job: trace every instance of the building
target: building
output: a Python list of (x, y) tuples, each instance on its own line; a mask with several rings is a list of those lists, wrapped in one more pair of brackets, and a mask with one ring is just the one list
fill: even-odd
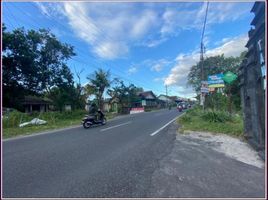
[(34, 112), (45, 112), (49, 111), (52, 105), (52, 100), (46, 98), (42, 98), (34, 96), (25, 96), (24, 101), (23, 99), (22, 104), (25, 110), (25, 112), (29, 113)]
[(265, 56), (265, 2), (256, 2), (253, 7), (251, 11), (255, 14), (255, 16), (251, 23), (252, 27), (248, 33), (249, 39), (246, 45), (248, 51), (241, 65), (239, 73), (241, 100), (243, 112), (244, 127), (244, 131), (245, 137), (254, 148), (259, 151), (260, 155), (264, 160), (265, 140), (265, 102), (266, 84), (265, 77), (266, 79)]
[(147, 91), (145, 92), (141, 92), (137, 95), (140, 97), (140, 100), (136, 106), (139, 107), (139, 106), (147, 108), (156, 108), (158, 104), (157, 102), (157, 98), (155, 94), (151, 91)]

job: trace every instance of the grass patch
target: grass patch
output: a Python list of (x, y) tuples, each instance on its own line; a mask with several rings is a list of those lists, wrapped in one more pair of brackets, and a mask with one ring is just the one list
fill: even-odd
[(195, 131), (203, 131), (215, 133), (222, 133), (230, 135), (239, 137), (242, 136), (243, 132), (243, 121), (241, 115), (238, 114), (230, 116), (226, 113), (224, 112), (202, 111), (202, 109), (198, 108), (194, 108), (194, 109), (187, 111), (183, 116), (178, 119), (178, 123), (182, 126), (181, 127), (179, 131), (181, 133), (186, 130)]
[[(33, 133), (35, 133), (52, 130), (74, 126), (80, 124), (82, 119), (87, 113), (86, 111), (82, 110), (75, 110), (77, 111), (67, 112), (55, 112), (35, 113), (29, 114), (16, 111), (12, 112), (7, 115), (6, 114), (3, 118), (3, 138), (8, 138), (17, 136), (22, 135), (29, 135)], [(31, 125), (19, 128), (19, 124), (22, 123), (27, 122), (32, 120), (34, 118), (38, 118), (47, 121), (47, 124), (41, 125)], [(105, 118), (110, 119), (112, 118), (116, 115), (108, 113), (107, 113)]]

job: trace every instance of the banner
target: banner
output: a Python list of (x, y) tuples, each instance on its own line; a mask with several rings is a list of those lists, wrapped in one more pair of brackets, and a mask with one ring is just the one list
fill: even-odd
[(220, 88), (224, 87), (224, 85), (223, 74), (214, 74), (216, 75), (212, 75), (208, 76), (208, 82), (207, 80), (208, 84), (208, 87), (211, 88)]

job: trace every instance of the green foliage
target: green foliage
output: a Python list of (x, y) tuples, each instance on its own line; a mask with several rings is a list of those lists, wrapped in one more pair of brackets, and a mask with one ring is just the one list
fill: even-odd
[(202, 115), (201, 116), (202, 119), (207, 121), (210, 122), (219, 122), (223, 123), (228, 121), (232, 121), (233, 120), (231, 116), (231, 114), (230, 116), (227, 112), (221, 111), (217, 111), (207, 110), (209, 111), (204, 111)]
[(18, 127), (20, 123), (22, 123), (30, 121), (34, 118), (38, 118), (44, 120), (48, 122), (48, 124), (54, 124), (59, 121), (66, 120), (78, 119), (82, 118), (86, 113), (87, 115), (86, 111), (82, 110), (74, 110), (76, 111), (66, 112), (45, 112), (41, 113), (37, 112), (29, 113), (24, 113), (16, 111), (11, 112), (3, 116), (3, 128), (13, 128)]
[(6, 107), (13, 107), (22, 110), (21, 100), (27, 95), (33, 95), (40, 96), (45, 91), (49, 92), (52, 87), (67, 87), (73, 85), (73, 77), (69, 69), (66, 64), (66, 62), (70, 57), (75, 55), (72, 46), (61, 42), (51, 33), (47, 30), (41, 29), (37, 31), (31, 30), (26, 31), (24, 28), (20, 28), (16, 29), (11, 32), (7, 32), (5, 27), (3, 30), (3, 55), (2, 59), (3, 63), (3, 94), (4, 92), (3, 105)]
[[(207, 80), (209, 74), (210, 75), (216, 74), (220, 73), (230, 71), (234, 73), (238, 73), (238, 69), (243, 59), (244, 54), (242, 52), (241, 56), (237, 57), (230, 57), (226, 58), (223, 54), (221, 55), (209, 57), (205, 59), (204, 60), (203, 70), (204, 74), (204, 79)], [(196, 65), (192, 66), (190, 71), (188, 75), (188, 82), (196, 91), (200, 91), (201, 79), (201, 62), (198, 62)]]
[(227, 110), (228, 103), (228, 99), (226, 95), (219, 93), (212, 93), (206, 96), (205, 107), (207, 109), (217, 110), (224, 111), (222, 110)]
[[(144, 90), (141, 88), (137, 87), (133, 84), (131, 84), (128, 86), (125, 85), (123, 81), (119, 80), (115, 80), (114, 86), (106, 92), (110, 95), (112, 99), (117, 99), (119, 103), (120, 106), (118, 107), (130, 107), (141, 99), (139, 97), (138, 95), (138, 92), (142, 92)], [(121, 111), (122, 113), (122, 108)]]
[(92, 74), (87, 76), (87, 78), (89, 81), (91, 86), (92, 86), (94, 94), (95, 94), (97, 99), (98, 105), (101, 109), (103, 106), (103, 94), (105, 90), (105, 89), (109, 88), (112, 82), (110, 78), (110, 72), (108, 71), (104, 71), (103, 69), (99, 69)]
[(184, 115), (179, 119), (183, 122), (190, 122), (191, 121), (191, 117), (188, 115)]
[(228, 113), (221, 111), (212, 111), (212, 110), (204, 112), (201, 107), (197, 106), (195, 108), (188, 111), (186, 111), (186, 114), (178, 119), (178, 123), (181, 125), (180, 130), (181, 133), (185, 130), (198, 131), (206, 131), (214, 133), (222, 133), (234, 136), (242, 136), (243, 132), (243, 122), (242, 117), (240, 114), (236, 114), (232, 116), (229, 116)]
[[(214, 93), (206, 97), (205, 108), (209, 108), (219, 110), (229, 110), (229, 112), (232, 112), (232, 108), (235, 108), (235, 112), (242, 108), (241, 107), (239, 81), (238, 79), (231, 84), (226, 84), (224, 92), (229, 97), (229, 99), (225, 96), (220, 96), (220, 94)], [(204, 60), (204, 79), (207, 80), (209, 74), (210, 75), (227, 72), (228, 71), (238, 74), (239, 67), (245, 55), (243, 51), (239, 57), (226, 57), (223, 55), (209, 57)], [(188, 83), (198, 92), (200, 91), (201, 81), (201, 62), (198, 62), (196, 65), (192, 66), (190, 71), (188, 75)]]

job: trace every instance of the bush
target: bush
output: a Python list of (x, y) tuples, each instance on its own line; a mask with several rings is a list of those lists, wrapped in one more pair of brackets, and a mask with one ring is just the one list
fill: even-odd
[(3, 118), (3, 128), (11, 128), (18, 127), (20, 123), (22, 123), (30, 121), (34, 118), (38, 118), (46, 121), (50, 124), (54, 124), (59, 121), (72, 120), (76, 120), (80, 118), (83, 118), (85, 114), (87, 114), (88, 113), (84, 110), (73, 110), (75, 111), (63, 112), (41, 112), (43, 113), (38, 112), (28, 113), (24, 113), (16, 111), (11, 112), (6, 114)]
[(17, 127), (19, 124), (31, 119), (32, 118), (28, 115), (24, 113), (17, 111), (12, 111), (14, 112), (10, 112), (6, 114), (3, 118), (3, 128)]
[(191, 121), (191, 117), (188, 115), (183, 115), (180, 119), (181, 122), (190, 122)]
[(205, 111), (201, 116), (203, 120), (211, 122), (222, 122), (233, 121), (232, 115), (231, 117), (227, 112), (221, 111), (215, 111), (209, 110), (211, 111)]

